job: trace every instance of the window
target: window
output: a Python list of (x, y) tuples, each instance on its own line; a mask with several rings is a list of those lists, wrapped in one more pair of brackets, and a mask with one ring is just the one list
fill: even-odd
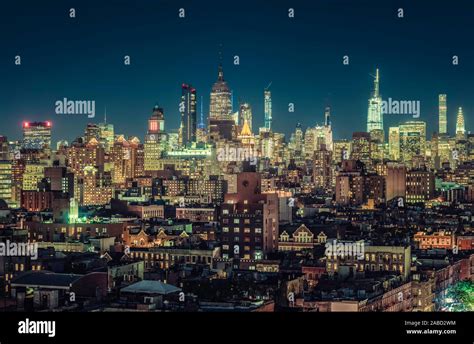
[(240, 219), (234, 219), (233, 223), (235, 224), (239, 224), (240, 223)]

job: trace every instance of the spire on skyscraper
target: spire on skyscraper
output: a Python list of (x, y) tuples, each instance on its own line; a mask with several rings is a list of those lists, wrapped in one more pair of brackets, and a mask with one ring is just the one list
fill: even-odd
[(379, 70), (377, 67), (376, 71), (376, 75), (372, 77), (374, 77), (374, 87), (372, 95), (368, 102), (367, 130), (368, 133), (370, 133), (374, 130), (377, 130), (382, 136), (382, 143), (383, 141), (383, 121), (382, 104), (382, 100), (380, 94), (379, 82), (380, 82), (379, 74)]
[(203, 105), (203, 98), (201, 95), (200, 104), (200, 121), (198, 125), (198, 128), (203, 129), (205, 128), (204, 120)]
[(330, 113), (331, 109), (330, 106), (326, 106), (325, 109), (325, 126), (330, 126), (331, 122), (330, 121)]
[(377, 67), (376, 71), (376, 74), (374, 80), (374, 92), (373, 97), (375, 98), (379, 97), (379, 69)]
[(459, 139), (463, 139), (465, 134), (465, 125), (463, 111), (462, 107), (459, 107), (458, 110), (457, 118), (456, 123), (456, 137)]
[(269, 131), (271, 130), (272, 116), (272, 103), (270, 87), (272, 83), (271, 81), (268, 86), (265, 88), (264, 93), (264, 128)]

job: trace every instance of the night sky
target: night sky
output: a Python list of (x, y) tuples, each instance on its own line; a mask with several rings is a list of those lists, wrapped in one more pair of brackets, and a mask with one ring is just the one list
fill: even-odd
[[(255, 129), (263, 125), (263, 89), (272, 81), (274, 130), (289, 135), (299, 121), (305, 128), (322, 122), (324, 107), (328, 102), (332, 108), (332, 121), (335, 138), (350, 138), (352, 131), (366, 131), (367, 103), (373, 84), (370, 74), (380, 67), (382, 98), (421, 100), (421, 120), (427, 121), (429, 137), (437, 128), (437, 102), (439, 93), (448, 93), (448, 130), (453, 135), (457, 106), (464, 107), (467, 130), (474, 130), (474, 27), (474, 1), (392, 0), (295, 0), (291, 1), (259, 0), (197, 0), (27, 1), (18, 0), (2, 3), (0, 13), (0, 134), (19, 140), (22, 120), (53, 120), (53, 142), (63, 138), (71, 141), (82, 133), (89, 120), (86, 116), (56, 115), (54, 103), (64, 97), (73, 100), (96, 100), (96, 123), (102, 121), (104, 108), (107, 107), (107, 120), (115, 125), (116, 132), (143, 138), (152, 108), (156, 102), (165, 109), (165, 130), (177, 129), (180, 117), (178, 109), (181, 82), (191, 83), (204, 98), (204, 113), (208, 113), (210, 88), (217, 77), (219, 43), (223, 45), (223, 64), (225, 77), (234, 93), (234, 110), (240, 98), (252, 104)], [(412, 119), (409, 115), (385, 115), (385, 131), (389, 126)], [(404, 7), (405, 18), (397, 18), (398, 7)], [(123, 62), (124, 55), (131, 56), (131, 66), (125, 66)], [(290, 102), (295, 103), (295, 113), (290, 115), (287, 108)], [(186, 18), (178, 18), (178, 8), (185, 8)], [(341, 64), (344, 54), (350, 57), (350, 66)], [(459, 55), (459, 65), (452, 66), (452, 55)], [(76, 8), (76, 19), (69, 18), (70, 7)], [(22, 57), (21, 67), (14, 64), (16, 54)], [(233, 65), (234, 54), (240, 56), (240, 66)], [(295, 8), (295, 18), (288, 18), (289, 7)]]

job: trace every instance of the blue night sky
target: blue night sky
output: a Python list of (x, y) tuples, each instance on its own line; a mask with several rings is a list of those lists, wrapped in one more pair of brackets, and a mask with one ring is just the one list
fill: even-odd
[[(181, 82), (191, 83), (204, 98), (204, 113), (208, 113), (210, 88), (217, 77), (219, 43), (223, 45), (223, 64), (225, 77), (234, 93), (234, 110), (240, 98), (252, 104), (255, 129), (263, 125), (263, 89), (272, 81), (274, 131), (287, 133), (287, 139), (298, 121), (305, 128), (322, 122), (325, 103), (331, 104), (333, 129), (336, 138), (350, 137), (352, 132), (366, 130), (367, 101), (372, 89), (372, 74), (376, 67), (380, 68), (382, 98), (421, 100), (421, 120), (427, 121), (429, 137), (437, 128), (437, 102), (439, 93), (448, 93), (448, 130), (453, 134), (457, 107), (464, 107), (467, 130), (474, 130), (474, 54), (473, 41), (474, 1), (384, 0), (295, 0), (291, 1), (247, 0), (191, 0), (29, 1), (17, 0), (2, 4), (0, 16), (0, 133), (12, 139), (20, 139), (21, 120), (53, 120), (53, 142), (63, 138), (71, 141), (82, 133), (89, 120), (86, 116), (56, 115), (54, 103), (64, 97), (73, 100), (96, 100), (96, 123), (103, 120), (103, 108), (107, 107), (108, 122), (115, 124), (116, 132), (143, 138), (152, 108), (156, 102), (165, 109), (165, 130), (176, 129), (179, 124), (178, 106)], [(385, 127), (412, 119), (407, 115), (385, 115)], [(396, 12), (399, 7), (404, 7), (405, 18), (399, 19)], [(125, 55), (131, 56), (131, 66), (125, 66), (122, 61)], [(459, 55), (459, 66), (452, 66), (452, 55)], [(178, 18), (178, 8), (185, 8), (186, 18)], [(350, 66), (341, 64), (344, 54), (350, 57)], [(295, 104), (295, 113), (290, 115), (287, 108), (290, 102)], [(288, 18), (288, 7), (295, 8), (295, 18)], [(76, 19), (69, 18), (70, 7), (76, 8)], [(14, 64), (16, 54), (22, 57), (21, 67)], [(234, 54), (240, 56), (240, 66), (233, 65)]]

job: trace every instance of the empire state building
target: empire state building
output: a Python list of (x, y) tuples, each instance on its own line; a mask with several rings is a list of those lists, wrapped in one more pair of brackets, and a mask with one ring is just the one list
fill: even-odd
[(232, 116), (232, 109), (231, 92), (226, 81), (224, 79), (223, 69), (221, 64), (219, 64), (218, 71), (218, 78), (212, 88), (210, 95), (209, 128), (209, 137), (211, 141), (216, 141), (221, 139), (232, 140), (235, 136), (236, 124)]
[(210, 108), (209, 117), (213, 119), (218, 119), (222, 120), (227, 119), (231, 119), (232, 106), (231, 99), (231, 92), (224, 78), (223, 70), (222, 65), (219, 65), (218, 70), (218, 79), (214, 84), (211, 91), (210, 96)]

